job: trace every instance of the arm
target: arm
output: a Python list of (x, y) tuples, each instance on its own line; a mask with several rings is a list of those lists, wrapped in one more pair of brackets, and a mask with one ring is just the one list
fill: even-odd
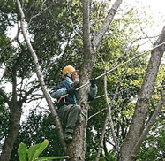
[(75, 95), (75, 89), (70, 87), (69, 85), (70, 88), (68, 90), (67, 86), (68, 84), (67, 83), (63, 81), (64, 82), (62, 82), (55, 87), (52, 91), (53, 92), (50, 92), (51, 97), (57, 98), (68, 95)]
[(58, 98), (67, 94), (67, 92), (66, 88), (60, 88), (62, 89), (57, 89), (56, 91), (56, 89), (52, 92), (50, 93), (51, 97)]
[(66, 86), (63, 80), (62, 82), (61, 82), (53, 89), (52, 90), (51, 92), (50, 90), (50, 96), (54, 98), (58, 98), (67, 94), (67, 91)]

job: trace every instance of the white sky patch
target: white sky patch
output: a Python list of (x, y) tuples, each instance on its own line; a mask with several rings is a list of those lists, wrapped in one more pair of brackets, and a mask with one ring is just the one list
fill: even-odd
[(8, 29), (7, 36), (11, 38), (11, 39), (15, 38), (16, 34), (17, 36), (18, 28), (18, 24), (16, 24), (12, 27), (8, 27)]
[[(161, 30), (164, 25), (165, 27), (165, 11), (164, 7), (165, 5), (165, 1), (163, 0), (126, 0), (125, 2), (130, 4), (140, 9), (144, 8), (145, 6), (146, 10), (146, 15), (147, 15), (151, 15), (153, 17), (155, 24), (154, 23), (155, 29), (155, 30), (151, 32), (154, 33), (155, 31), (156, 30), (160, 32), (160, 30)], [(145, 16), (145, 15), (141, 15), (142, 17)], [(149, 27), (148, 30), (150, 29)]]
[(149, 5), (150, 6), (152, 11), (156, 13), (156, 12), (159, 13), (164, 13), (165, 15), (165, 8), (164, 10), (165, 1), (163, 0), (144, 0), (140, 2), (144, 5)]

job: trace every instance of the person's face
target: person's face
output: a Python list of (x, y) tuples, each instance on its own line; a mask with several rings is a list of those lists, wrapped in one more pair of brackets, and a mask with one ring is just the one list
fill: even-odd
[(74, 83), (77, 84), (79, 83), (79, 71), (76, 71), (72, 73), (71, 78)]

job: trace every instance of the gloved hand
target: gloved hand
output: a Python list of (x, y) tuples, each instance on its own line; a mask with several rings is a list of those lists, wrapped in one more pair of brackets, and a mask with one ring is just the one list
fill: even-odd
[(93, 89), (95, 86), (95, 79), (91, 79), (93, 80), (90, 80), (91, 86)]
[(67, 94), (71, 95), (75, 95), (76, 93), (76, 89), (74, 88), (69, 89), (67, 90)]
[(79, 122), (80, 124), (84, 122), (84, 119), (82, 113), (80, 113), (79, 116)]

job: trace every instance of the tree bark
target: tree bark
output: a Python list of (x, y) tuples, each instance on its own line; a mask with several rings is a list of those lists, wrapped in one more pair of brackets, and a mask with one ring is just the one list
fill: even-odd
[(89, 19), (90, 9), (90, 0), (84, 0), (82, 1), (83, 5), (82, 7), (83, 13), (83, 45), (84, 55), (80, 81), (80, 86), (83, 86), (83, 88), (80, 88), (79, 93), (79, 103), (85, 116), (85, 120), (83, 124), (79, 126), (76, 127), (74, 135), (73, 140), (69, 146), (68, 144), (68, 153), (70, 157), (70, 161), (83, 161), (85, 160), (86, 148), (86, 130), (88, 115), (87, 116), (89, 106), (87, 102), (88, 99), (89, 81), (91, 77), (92, 72), (96, 56), (96, 53), (99, 48), (99, 45), (102, 39), (102, 38), (107, 30), (111, 21), (114, 17), (118, 8), (122, 2), (122, 0), (116, 0), (116, 1), (109, 12), (109, 13), (100, 30), (96, 36), (95, 37), (93, 42), (91, 42), (90, 35), (90, 23)]
[(17, 102), (12, 102), (12, 104), (10, 108), (11, 108), (10, 119), (10, 124), (9, 131), (4, 143), (2, 153), (0, 159), (0, 161), (9, 161), (11, 157), (11, 152), (13, 148), (13, 146), (18, 135), (20, 123), (21, 113), (21, 108), (18, 104)]
[[(134, 114), (132, 120), (130, 128), (125, 140), (121, 148), (121, 160), (124, 161), (132, 161), (137, 151), (137, 150), (132, 151), (139, 140), (142, 133), (143, 132), (146, 119), (147, 112), (148, 110), (148, 106), (150, 102), (150, 100), (154, 90), (154, 83), (158, 73), (161, 62), (161, 58), (163, 54), (164, 50), (164, 44), (161, 43), (165, 42), (165, 26), (162, 30), (162, 31), (160, 36), (155, 44), (156, 45), (158, 45), (158, 47), (153, 49), (151, 52), (151, 57), (149, 63), (147, 67), (146, 74), (141, 88), (136, 106)], [(158, 44), (163, 44), (161, 45)]]
[[(159, 102), (152, 116), (148, 122), (145, 128), (145, 129), (141, 135), (137, 143), (132, 151), (132, 154), (136, 154), (136, 152), (139, 148), (142, 142), (145, 140), (146, 136), (153, 125), (155, 120), (158, 115), (158, 114), (160, 111), (165, 100), (163, 97), (165, 96), (163, 96), (161, 100)], [(133, 155), (132, 157), (134, 157)]]
[(117, 10), (121, 4), (122, 4), (123, 0), (116, 0), (114, 4), (112, 6), (108, 13), (108, 14), (103, 23), (101, 27), (100, 28), (100, 29), (94, 38), (93, 43), (93, 50), (96, 52), (98, 50), (99, 46), (100, 43), (110, 24), (116, 14)]
[[(70, 159), (70, 161), (83, 161), (85, 160), (86, 146), (86, 135), (87, 117), (87, 112), (88, 108), (87, 99), (87, 94), (89, 86), (87, 85), (83, 87), (85, 88), (80, 89), (79, 94), (79, 103), (83, 112), (85, 115), (85, 119), (84, 123), (79, 126), (76, 127), (74, 135), (73, 140), (69, 146), (68, 147)], [(84, 54), (84, 60), (83, 67), (81, 73), (82, 73), (82, 77), (79, 79), (81, 80), (80, 85), (84, 84), (87, 82), (89, 82), (89, 78), (90, 78), (95, 58), (94, 59), (94, 54), (91, 53), (91, 48), (90, 33), (89, 14), (89, 7), (90, 1), (88, 0), (84, 0), (82, 8), (83, 8), (83, 36)]]

